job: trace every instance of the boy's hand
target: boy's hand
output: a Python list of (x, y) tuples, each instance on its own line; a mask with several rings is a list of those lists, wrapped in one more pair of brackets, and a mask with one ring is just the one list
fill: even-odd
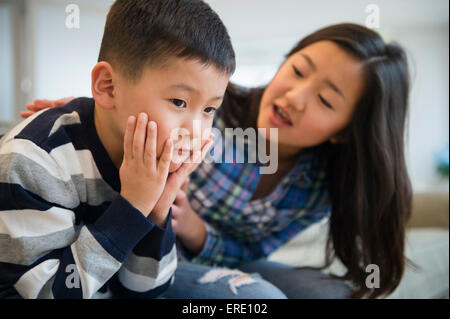
[(133, 116), (129, 117), (126, 128), (124, 140), (124, 157), (120, 170), (121, 190), (120, 194), (147, 217), (152, 210), (162, 194), (167, 178), (173, 150), (173, 143), (169, 138), (166, 142), (159, 160), (156, 159), (157, 128), (154, 122), (149, 122), (147, 114), (141, 112), (137, 119)]
[(74, 99), (73, 95), (72, 97), (68, 97), (59, 99), (58, 100), (36, 99), (33, 103), (27, 104), (26, 108), (30, 111), (22, 112), (19, 113), (22, 118), (26, 118), (39, 111), (46, 108), (50, 108), (62, 106), (68, 103)]
[(192, 209), (187, 196), (186, 191), (189, 179), (187, 179), (177, 194), (175, 202), (172, 206), (172, 212), (173, 216), (172, 223), (173, 232), (178, 236), (185, 247), (193, 254), (197, 255), (203, 248), (206, 237), (206, 229), (205, 224), (203, 221)]
[(213, 135), (211, 134), (208, 140), (203, 146), (201, 151), (197, 151), (190, 157), (190, 161), (183, 163), (181, 167), (174, 172), (169, 176), (163, 192), (160, 198), (154, 208), (150, 216), (151, 219), (161, 224), (165, 224), (165, 221), (170, 208), (175, 200), (176, 196), (182, 185), (187, 179), (190, 173), (194, 171), (205, 157), (213, 143)]

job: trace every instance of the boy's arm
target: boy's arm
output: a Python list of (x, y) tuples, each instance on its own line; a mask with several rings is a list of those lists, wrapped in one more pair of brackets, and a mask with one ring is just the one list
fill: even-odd
[(175, 235), (172, 230), (171, 224), (172, 220), (172, 214), (170, 210), (166, 225), (162, 227), (155, 225), (151, 231), (135, 246), (124, 262), (117, 275), (113, 280), (113, 292), (116, 297), (123, 298), (153, 298), (159, 295), (168, 288), (177, 266), (177, 259), (175, 243)]
[(115, 279), (115, 295), (123, 297), (144, 298), (153, 297), (159, 294), (166, 289), (169, 285), (177, 266), (177, 258), (175, 242), (175, 236), (172, 226), (172, 209), (171, 207), (180, 188), (189, 175), (198, 165), (203, 160), (212, 144), (213, 137), (211, 134), (203, 146), (200, 152), (194, 152), (189, 161), (184, 163), (178, 170), (169, 176), (162, 194), (149, 217), (158, 220), (163, 219), (159, 216), (166, 216), (169, 211), (168, 218), (163, 218), (166, 222), (160, 226), (156, 225), (148, 235), (143, 238), (130, 254)]
[(80, 204), (76, 190), (69, 176), (63, 172), (52, 157), (33, 143), (23, 139), (4, 140), (0, 148), (0, 282), (7, 286), (13, 286), (23, 298), (91, 298), (120, 268), (122, 263), (132, 249), (154, 226), (145, 216), (119, 195), (96, 222), (88, 225), (76, 225), (74, 212)]

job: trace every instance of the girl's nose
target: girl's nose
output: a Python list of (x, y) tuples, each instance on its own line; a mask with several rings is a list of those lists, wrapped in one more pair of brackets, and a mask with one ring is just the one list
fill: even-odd
[(286, 93), (286, 98), (288, 103), (290, 107), (297, 111), (301, 112), (305, 111), (307, 98), (308, 94), (306, 89), (304, 88), (293, 88)]

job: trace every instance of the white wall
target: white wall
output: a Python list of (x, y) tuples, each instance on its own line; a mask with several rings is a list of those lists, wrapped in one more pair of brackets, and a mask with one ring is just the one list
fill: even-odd
[[(33, 70), (31, 74), (33, 86), (31, 90), (33, 96), (52, 99), (65, 96), (91, 96), (90, 83), (91, 70), (97, 60), (107, 12), (112, 1), (50, 1), (34, 0), (29, 2), (28, 13), (31, 21), (30, 30), (30, 38), (34, 47), (32, 60)], [(80, 9), (80, 28), (66, 28), (66, 19), (70, 12), (66, 13), (65, 9), (68, 3), (76, 3)]]
[(12, 121), (14, 117), (13, 111), (14, 109), (13, 99), (14, 93), (14, 80), (13, 65), (14, 65), (12, 41), (12, 28), (11, 21), (12, 11), (10, 6), (1, 3), (0, 8), (0, 48), (2, 48), (0, 51), (0, 121)]
[(207, 1), (220, 15), (228, 28), (236, 50), (238, 67), (233, 80), (246, 85), (258, 85), (267, 83), (276, 71), (284, 56), (302, 37), (326, 25), (343, 22), (352, 22), (364, 24), (368, 15), (366, 8), (368, 4), (376, 4), (380, 10), (380, 26), (378, 30), (388, 41), (395, 40), (406, 48), (411, 66), (412, 81), (407, 152), (407, 162), (415, 191), (436, 190), (448, 190), (448, 180), (442, 179), (436, 172), (435, 154), (449, 141), (449, 6), (448, 0), (379, 0), (375, 1), (345, 0), (338, 1), (328, 0), (303, 1), (295, 0), (211, 0)]
[[(245, 85), (260, 85), (268, 82), (275, 72), (283, 57), (298, 40), (312, 31), (329, 24), (341, 22), (353, 22), (364, 24), (367, 16), (366, 5), (376, 3), (380, 9), (380, 32), (387, 40), (396, 39), (409, 51), (413, 75), (408, 153), (408, 164), (415, 191), (437, 188), (448, 189), (448, 180), (442, 181), (435, 173), (434, 153), (439, 150), (448, 139), (449, 124), (448, 120), (449, 106), (448, 79), (449, 61), (448, 40), (449, 35), (448, 0), (380, 0), (372, 1), (350, 0), (318, 0), (310, 1), (288, 0), (206, 0), (221, 16), (231, 35), (237, 56), (237, 70), (232, 80)], [(55, 98), (72, 95), (90, 96), (90, 72), (97, 59), (105, 18), (112, 0), (93, 1), (83, 0), (64, 1), (56, 0), (31, 0), (27, 6), (27, 17), (30, 52), (29, 74), (31, 86), (26, 94), (30, 101), (35, 98)], [(65, 7), (68, 3), (78, 4), (81, 10), (80, 29), (67, 29), (65, 25), (66, 16)]]

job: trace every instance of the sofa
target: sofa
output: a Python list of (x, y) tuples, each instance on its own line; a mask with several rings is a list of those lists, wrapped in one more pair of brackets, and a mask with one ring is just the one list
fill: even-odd
[[(391, 299), (432, 299), (449, 298), (449, 192), (435, 192), (414, 194), (412, 216), (408, 225), (405, 250), (407, 258), (413, 262), (418, 268), (408, 265), (401, 282), (394, 292), (384, 298)], [(323, 258), (328, 229), (328, 220), (324, 220), (309, 227), (270, 255), (268, 259), (302, 267), (320, 267), (325, 262)], [(345, 271), (345, 267), (337, 260), (322, 272), (342, 275)]]

